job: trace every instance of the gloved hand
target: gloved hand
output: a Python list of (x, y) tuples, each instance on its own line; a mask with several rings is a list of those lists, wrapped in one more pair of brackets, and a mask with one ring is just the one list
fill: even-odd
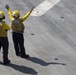
[(29, 11), (32, 12), (35, 7), (31, 7), (33, 8)]
[(8, 11), (9, 7), (7, 4), (5, 7)]

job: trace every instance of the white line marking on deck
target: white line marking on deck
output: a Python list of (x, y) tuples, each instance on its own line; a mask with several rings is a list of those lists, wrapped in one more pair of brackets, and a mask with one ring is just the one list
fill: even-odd
[(32, 11), (31, 16), (40, 16), (44, 14), (45, 13), (55, 5), (59, 2), (61, 1), (59, 0), (46, 0), (39, 5)]

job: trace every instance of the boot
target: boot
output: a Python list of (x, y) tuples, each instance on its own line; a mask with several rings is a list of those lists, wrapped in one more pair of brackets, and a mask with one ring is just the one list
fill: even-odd
[(6, 65), (10, 63), (11, 62), (8, 58), (8, 60), (3, 60), (3, 64)]
[(28, 58), (30, 56), (26, 54), (25, 55), (21, 55), (21, 58)]

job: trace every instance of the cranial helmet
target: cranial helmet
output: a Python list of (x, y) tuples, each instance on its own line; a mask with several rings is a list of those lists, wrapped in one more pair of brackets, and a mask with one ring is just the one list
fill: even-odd
[(0, 19), (5, 19), (5, 16), (3, 11), (0, 11)]
[(18, 10), (15, 10), (13, 13), (13, 17), (18, 18), (19, 18), (20, 14)]

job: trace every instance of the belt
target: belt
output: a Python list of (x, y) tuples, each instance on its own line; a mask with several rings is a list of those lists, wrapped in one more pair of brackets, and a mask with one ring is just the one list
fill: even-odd
[(23, 33), (23, 31), (20, 31), (12, 30), (12, 32), (21, 33)]

